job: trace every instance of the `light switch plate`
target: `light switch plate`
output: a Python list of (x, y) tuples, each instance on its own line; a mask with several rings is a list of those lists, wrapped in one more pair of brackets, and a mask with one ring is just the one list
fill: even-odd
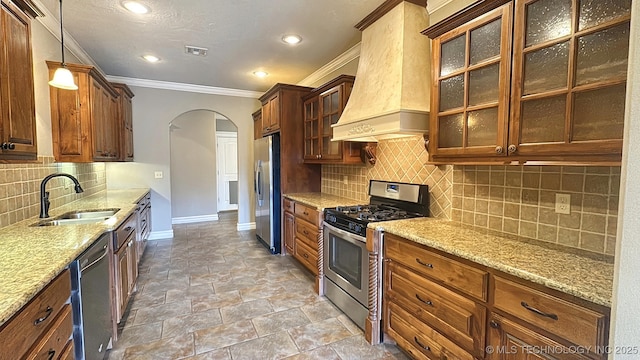
[(556, 194), (555, 212), (557, 213), (564, 214), (570, 214), (571, 198), (570, 200), (571, 195), (569, 194)]
[(163, 177), (163, 172), (161, 171), (155, 171), (154, 175), (155, 179), (162, 179)]

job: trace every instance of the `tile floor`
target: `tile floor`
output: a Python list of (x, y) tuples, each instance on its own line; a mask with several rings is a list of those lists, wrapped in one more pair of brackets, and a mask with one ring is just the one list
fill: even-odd
[(393, 345), (387, 344), (371, 346), (364, 340), (363, 332), (325, 298), (317, 296), (313, 290), (313, 277), (290, 257), (273, 256), (256, 240), (253, 232), (236, 232), (237, 215), (233, 212), (220, 215), (220, 221), (174, 226), (174, 238), (170, 240), (150, 241), (141, 262), (138, 290), (129, 306), (128, 314), (120, 331), (120, 338), (109, 354), (109, 360), (132, 359), (252, 359), (344, 359), (408, 359)]

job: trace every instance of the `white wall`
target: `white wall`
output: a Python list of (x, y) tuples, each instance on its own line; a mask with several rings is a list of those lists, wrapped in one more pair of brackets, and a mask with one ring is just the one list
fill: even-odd
[(217, 181), (216, 172), (217, 166), (215, 133), (216, 129), (216, 113), (205, 110), (198, 110), (185, 113), (173, 120), (170, 132), (171, 200), (172, 218), (211, 216), (217, 215)]
[[(253, 191), (252, 187), (253, 175), (253, 120), (251, 114), (260, 107), (260, 102), (256, 99), (147, 88), (131, 86), (135, 96), (133, 100), (134, 140), (135, 163), (107, 163), (107, 186), (111, 189), (137, 187), (148, 187), (152, 189), (152, 232), (171, 231), (171, 195), (170, 174), (169, 123), (179, 115), (192, 110), (209, 110), (217, 112), (234, 122), (238, 128), (239, 199), (238, 224), (247, 224), (251, 222), (253, 210)], [(158, 170), (164, 172), (164, 179), (155, 179), (153, 173)]]
[[(632, 14), (630, 38), (629, 71), (628, 77), (623, 158), (620, 189), (621, 193), (619, 209), (612, 316), (610, 343), (615, 349), (623, 349), (630, 348), (640, 352), (640, 282), (638, 278), (640, 274), (640, 224), (638, 220), (640, 213), (640, 173), (636, 170), (640, 168), (640, 40), (640, 1), (634, 1), (632, 7)], [(635, 359), (640, 358), (640, 353), (635, 355), (613, 354), (609, 358), (622, 359)]]

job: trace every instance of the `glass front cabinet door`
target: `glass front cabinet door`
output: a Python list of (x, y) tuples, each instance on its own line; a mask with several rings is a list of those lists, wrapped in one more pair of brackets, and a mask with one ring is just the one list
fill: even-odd
[(630, 0), (517, 0), (513, 1), (480, 2), (424, 31), (432, 40), (432, 77), (435, 81), (432, 88), (429, 150), (432, 161), (449, 160), (455, 162), (481, 160), (518, 161), (537, 160), (593, 162), (619, 161), (621, 155), (629, 38)]

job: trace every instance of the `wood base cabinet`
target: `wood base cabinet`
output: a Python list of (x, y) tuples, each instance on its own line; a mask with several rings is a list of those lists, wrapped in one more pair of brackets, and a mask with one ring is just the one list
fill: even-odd
[[(1, 30), (0, 41), (0, 162), (16, 162), (37, 159), (36, 125), (31, 34), (31, 19), (24, 10), (15, 4), (24, 4), (24, 2), (14, 2), (2, 0), (0, 8), (0, 26)], [(35, 14), (29, 11), (30, 15)]]
[(137, 219), (135, 214), (131, 214), (118, 228), (115, 232), (114, 241), (114, 272), (113, 276), (114, 282), (114, 304), (112, 313), (115, 314), (114, 321), (114, 330), (117, 330), (117, 325), (122, 319), (131, 296), (135, 292), (138, 273), (138, 260), (136, 248), (136, 227)]
[(151, 201), (150, 193), (148, 193), (143, 196), (143, 198), (138, 202), (136, 212), (137, 217), (136, 238), (136, 244), (137, 262), (139, 262), (141, 258), (145, 251), (151, 228)]
[(291, 255), (295, 254), (295, 217), (293, 213), (294, 209), (294, 202), (286, 198), (285, 197), (283, 201), (284, 207), (283, 205), (284, 214), (283, 218), (284, 220), (283, 224), (284, 234), (284, 245), (285, 253)]

